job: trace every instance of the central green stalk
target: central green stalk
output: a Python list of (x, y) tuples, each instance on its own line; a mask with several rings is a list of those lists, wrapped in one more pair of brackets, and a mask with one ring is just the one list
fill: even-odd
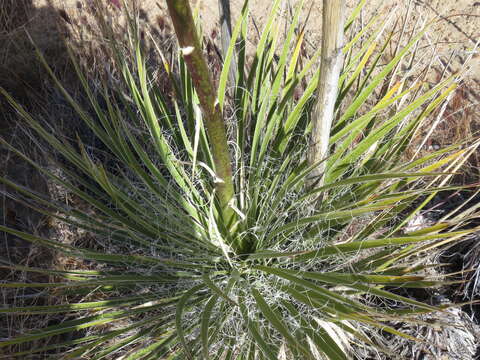
[[(226, 128), (222, 113), (218, 104), (216, 91), (205, 59), (203, 55), (201, 45), (196, 30), (192, 12), (188, 0), (167, 0), (168, 9), (172, 20), (180, 47), (200, 102), (211, 147), (215, 168), (216, 175), (220, 180), (216, 182), (215, 186), (217, 197), (221, 210), (221, 215), (227, 230), (231, 228), (235, 220), (235, 213), (230, 205), (234, 198), (234, 191), (231, 162), (227, 141)], [(236, 251), (242, 252), (242, 250), (233, 244)]]

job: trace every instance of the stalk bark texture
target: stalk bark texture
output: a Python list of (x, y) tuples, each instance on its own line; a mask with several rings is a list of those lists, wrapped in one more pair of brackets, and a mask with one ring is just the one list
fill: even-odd
[(210, 143), (215, 166), (215, 172), (217, 177), (222, 180), (215, 184), (217, 198), (220, 204), (224, 220), (227, 228), (232, 225), (235, 214), (233, 210), (229, 205), (234, 196), (231, 161), (228, 147), (225, 123), (218, 103), (216, 91), (201, 47), (200, 42), (196, 29), (191, 9), (188, 0), (167, 0), (168, 9), (173, 23), (178, 41), (188, 69), (192, 78), (193, 84), (198, 95)]
[[(308, 158), (310, 164), (314, 164), (325, 159), (328, 155), (329, 141), (331, 128), (334, 116), (334, 109), (338, 91), (338, 86), (339, 78), (343, 63), (343, 57), (342, 50), (344, 38), (345, 4), (346, 0), (323, 0), (322, 25), (322, 41), (320, 71), (320, 75), (317, 90), (317, 98), (314, 108), (312, 119), (313, 123)], [(322, 161), (315, 169), (312, 173), (311, 186), (322, 186), (324, 182), (324, 174), (326, 166), (326, 161)]]

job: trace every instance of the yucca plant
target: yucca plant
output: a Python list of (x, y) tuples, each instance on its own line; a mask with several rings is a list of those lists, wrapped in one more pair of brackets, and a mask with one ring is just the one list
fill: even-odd
[[(375, 31), (373, 19), (342, 48), (345, 58), (329, 140), (329, 157), (312, 163), (307, 158), (312, 127), (311, 110), (319, 77), (318, 62), (320, 50), (307, 59), (300, 55), (305, 33), (298, 31), (302, 7), (298, 6), (285, 34), (279, 31), (279, 0), (274, 1), (251, 63), (247, 63), (248, 3), (244, 7), (233, 31), (216, 90), (204, 60), (198, 35), (192, 30), (193, 17), (187, 1), (167, 1), (178, 35), (181, 50), (172, 62), (158, 50), (173, 89), (172, 98), (159, 91), (144, 56), (133, 20), (131, 31), (133, 64), (111, 38), (122, 84), (107, 85), (99, 92), (91, 87), (80, 67), (76, 67), (91, 108), (82, 108), (49, 70), (61, 92), (87, 127), (96, 135), (110, 155), (109, 165), (99, 162), (95, 150), (79, 141), (68, 141), (29, 114), (5, 92), (1, 91), (35, 135), (36, 142), (61, 172), (51, 170), (2, 140), (2, 144), (87, 205), (88, 210), (57, 203), (4, 177), (1, 181), (12, 191), (4, 193), (41, 213), (94, 234), (94, 244), (86, 247), (63, 243), (1, 225), (0, 230), (66, 256), (95, 263), (94, 269), (74, 268), (60, 269), (27, 267), (1, 259), (2, 268), (50, 275), (54, 282), (0, 282), (0, 287), (43, 289), (39, 297), (66, 297), (65, 304), (0, 308), (2, 314), (65, 314), (65, 320), (29, 333), (1, 339), (0, 348), (24, 359), (52, 351), (63, 359), (352, 359), (356, 348), (363, 347), (390, 354), (375, 337), (387, 333), (415, 341), (414, 337), (397, 329), (394, 324), (419, 321), (416, 315), (444, 310), (401, 294), (399, 289), (440, 287), (449, 279), (429, 276), (428, 255), (438, 248), (467, 237), (472, 231), (459, 228), (475, 212), (413, 231), (404, 227), (438, 191), (448, 190), (448, 180), (477, 145), (452, 146), (421, 157), (407, 158), (404, 153), (425, 119), (446, 100), (457, 84), (453, 76), (429, 88), (419, 79), (397, 72), (400, 65), (409, 57), (423, 34), (422, 30), (380, 67), (381, 57), (392, 38), (382, 22)], [(240, 44), (233, 98), (225, 96), (229, 69), (236, 44)], [(364, 1), (344, 24), (348, 32)], [(227, 111), (234, 121), (225, 121)], [(315, 174), (320, 163), (324, 172)], [(59, 336), (74, 333), (69, 339)]]

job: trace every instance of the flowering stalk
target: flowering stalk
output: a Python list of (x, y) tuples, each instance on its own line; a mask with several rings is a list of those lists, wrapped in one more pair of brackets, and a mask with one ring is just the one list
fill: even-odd
[[(308, 156), (310, 164), (315, 164), (325, 159), (328, 154), (331, 126), (333, 121), (335, 104), (337, 97), (339, 78), (343, 63), (343, 55), (342, 51), (344, 34), (345, 0), (324, 0), (322, 12), (322, 48), (320, 70), (320, 75), (317, 88), (317, 98), (312, 117), (313, 127), (310, 142), (310, 148)], [(324, 180), (324, 174), (326, 162), (322, 161), (312, 173), (314, 177), (311, 183), (322, 187)]]
[(231, 162), (228, 147), (225, 123), (217, 100), (215, 88), (205, 60), (197, 33), (191, 9), (188, 0), (167, 0), (167, 4), (181, 50), (200, 102), (211, 146), (212, 154), (214, 160), (216, 177), (220, 179), (215, 185), (218, 200), (221, 207), (223, 219), (227, 228), (233, 224), (235, 214), (230, 204), (234, 197), (234, 191)]

